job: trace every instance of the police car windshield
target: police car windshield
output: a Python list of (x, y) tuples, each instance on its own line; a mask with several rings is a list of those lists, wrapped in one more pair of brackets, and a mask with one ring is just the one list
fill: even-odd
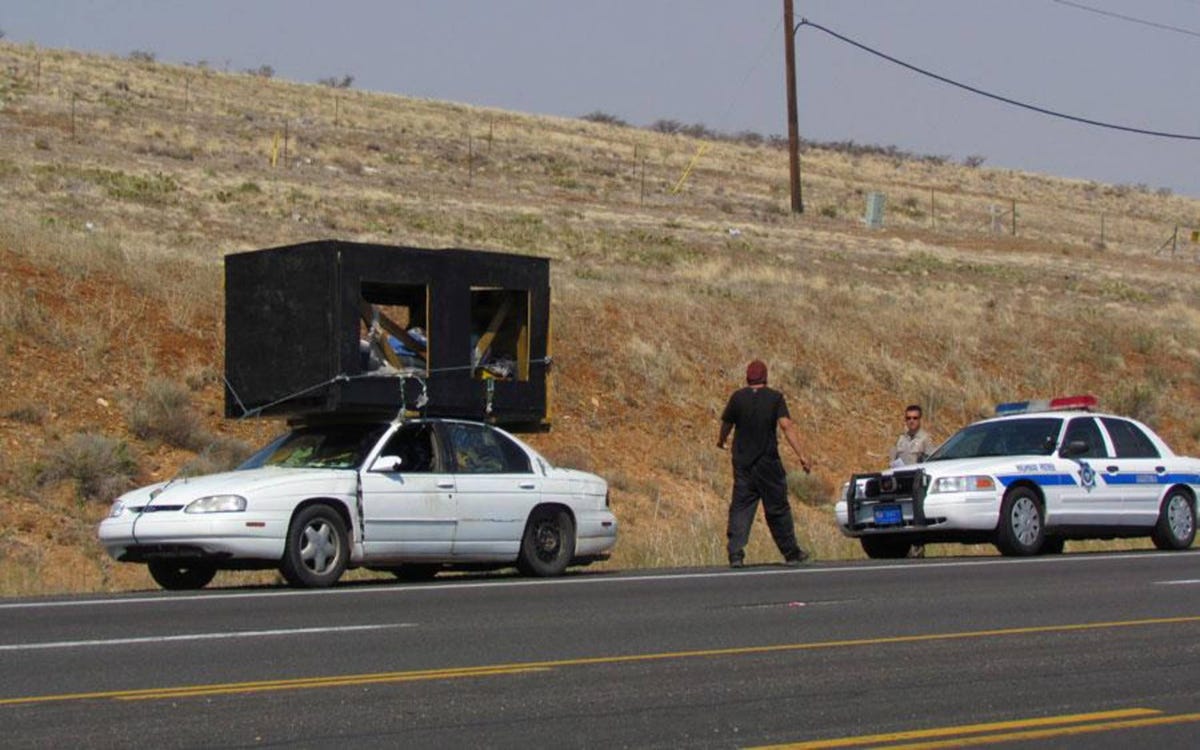
[(996, 456), (1049, 455), (1055, 450), (1063, 422), (1062, 418), (1044, 417), (977, 423), (962, 429), (943, 444), (927, 461)]

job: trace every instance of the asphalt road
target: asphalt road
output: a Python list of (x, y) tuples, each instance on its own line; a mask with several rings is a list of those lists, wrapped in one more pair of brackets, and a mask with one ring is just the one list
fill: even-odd
[(0, 743), (7, 747), (529, 747), (739, 747), (786, 743), (812, 747), (955, 747), (971, 744), (1029, 747), (1195, 747), (1200, 732), (1200, 553), (1129, 553), (1049, 556), (1022, 560), (990, 558), (908, 560), (891, 563), (817, 564), (798, 569), (760, 567), (619, 574), (580, 574), (545, 582), (516, 578), (466, 578), (407, 585), (359, 584), (322, 591), (251, 589), (0, 602)]

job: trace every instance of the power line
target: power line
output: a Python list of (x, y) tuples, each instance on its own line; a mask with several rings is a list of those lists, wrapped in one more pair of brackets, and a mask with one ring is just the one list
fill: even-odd
[(1171, 31), (1196, 37), (1200, 37), (1200, 32), (1125, 15), (1096, 8), (1068, 0), (1052, 0), (1052, 2), (1100, 15), (1164, 30)]
[(853, 46), (920, 74), (985, 97), (1050, 116), (1093, 126), (1144, 135), (1166, 138), (1195, 141), (1200, 141), (1200, 135), (1194, 135), (1151, 130), (1109, 123), (1064, 113), (1026, 103), (977, 88), (915, 66), (837, 33), (830, 29), (802, 18), (792, 32), (797, 33), (801, 27), (808, 26), (817, 29)]

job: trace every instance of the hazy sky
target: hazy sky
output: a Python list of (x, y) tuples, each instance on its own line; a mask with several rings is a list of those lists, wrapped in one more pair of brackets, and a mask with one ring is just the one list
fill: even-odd
[[(206, 62), (215, 69), (244, 70), (269, 64), (280, 78), (309, 82), (352, 74), (355, 88), (572, 117), (599, 110), (640, 126), (666, 118), (728, 132), (786, 133), (782, 0), (341, 0), (335, 3), (274, 0), (0, 0), (0, 26), (8, 41), (123, 55), (135, 50), (152, 52), (164, 62)], [(1200, 0), (794, 0), (797, 21), (802, 17), (917, 67), (1011, 99), (1095, 121), (1200, 137)], [(1200, 140), (1168, 139), (1108, 130), (1049, 117), (953, 88), (871, 55), (812, 27), (801, 27), (796, 37), (800, 134), (817, 141), (850, 140), (954, 158), (982, 155), (987, 165), (1121, 184), (1142, 184), (1200, 197)]]

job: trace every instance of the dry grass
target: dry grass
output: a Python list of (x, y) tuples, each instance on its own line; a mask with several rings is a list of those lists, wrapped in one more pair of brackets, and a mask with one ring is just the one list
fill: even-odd
[[(821, 559), (855, 557), (859, 549), (837, 533), (821, 494), (854, 471), (881, 465), (904, 403), (923, 403), (936, 438), (985, 413), (999, 400), (1090, 390), (1113, 408), (1150, 420), (1183, 453), (1200, 447), (1200, 306), (1191, 245), (1163, 249), (1180, 216), (1195, 216), (1200, 205), (1187, 198), (1024, 173), (820, 150), (804, 153), (806, 215), (788, 215), (786, 158), (776, 148), (714, 142), (679, 193), (671, 191), (700, 144), (695, 139), (585, 121), (547, 117), (8, 44), (0, 41), (0, 228), (0, 375), (10, 384), (0, 408), (0, 494), (8, 501), (0, 525), (0, 594), (147, 587), (143, 572), (106, 562), (70, 502), (33, 508), (21, 467), (73, 432), (103, 434), (134, 445), (140, 482), (225, 465), (279, 428), (272, 421), (221, 421), (222, 326), (221, 259), (225, 253), (326, 237), (396, 244), (481, 247), (552, 258), (556, 429), (530, 440), (559, 462), (607, 476), (623, 529), (614, 567), (722, 564), (729, 457), (713, 448), (719, 410), (751, 357), (766, 359), (818, 464), (796, 512), (803, 542)], [(139, 439), (122, 413), (156, 376), (187, 390), (199, 420), (182, 447)], [(866, 194), (877, 189), (889, 196), (885, 229), (868, 232), (860, 222)], [(748, 553), (753, 562), (777, 557), (760, 520)], [(1009, 212), (1016, 200), (1018, 234), (1007, 216), (993, 233), (991, 211)], [(79, 531), (48, 540), (46, 528), (56, 522)], [(85, 562), (57, 572), (69, 554)]]

